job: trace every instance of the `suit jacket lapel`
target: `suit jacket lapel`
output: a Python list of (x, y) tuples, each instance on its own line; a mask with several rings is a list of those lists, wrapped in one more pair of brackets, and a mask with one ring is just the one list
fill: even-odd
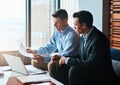
[(92, 40), (94, 36), (96, 33), (95, 34), (95, 29), (93, 29), (93, 30), (90, 35), (89, 35), (87, 40), (86, 43), (85, 47), (84, 48), (84, 53), (83, 51), (84, 55), (83, 53), (84, 59), (87, 55), (86, 52), (87, 54), (87, 50), (89, 46), (92, 42)]
[(84, 39), (82, 37), (81, 42), (81, 47), (80, 45), (81, 51), (81, 59), (83, 59), (85, 55), (85, 50), (84, 43)]

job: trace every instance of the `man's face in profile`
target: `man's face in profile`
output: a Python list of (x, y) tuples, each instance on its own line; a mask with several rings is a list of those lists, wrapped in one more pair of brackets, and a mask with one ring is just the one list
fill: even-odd
[(59, 18), (53, 18), (54, 25), (59, 32), (60, 30), (60, 32), (64, 30), (64, 27), (66, 23), (66, 20), (63, 20), (58, 17)]

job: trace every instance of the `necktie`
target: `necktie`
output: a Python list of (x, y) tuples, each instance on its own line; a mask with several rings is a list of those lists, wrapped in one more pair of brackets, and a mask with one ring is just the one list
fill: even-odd
[(83, 39), (83, 45), (82, 43), (83, 47), (82, 45), (83, 48), (82, 51), (83, 49), (82, 53), (83, 51), (82, 55), (83, 53), (82, 59), (85, 60), (86, 58), (86, 51), (85, 53), (86, 49), (85, 51), (86, 42), (86, 38)]
[(84, 34), (83, 36), (83, 42), (85, 44), (83, 44), (85, 48), (87, 38)]
[(83, 39), (82, 48), (84, 54), (85, 43), (85, 40)]

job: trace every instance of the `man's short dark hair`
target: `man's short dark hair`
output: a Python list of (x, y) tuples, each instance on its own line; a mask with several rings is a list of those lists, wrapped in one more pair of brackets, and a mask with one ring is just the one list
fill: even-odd
[(52, 16), (56, 18), (58, 18), (58, 17), (63, 20), (66, 19), (68, 19), (68, 14), (66, 10), (64, 9), (59, 9), (53, 13)]
[(73, 14), (73, 18), (77, 18), (76, 17), (80, 20), (79, 21), (80, 24), (85, 23), (88, 27), (92, 27), (93, 23), (93, 16), (89, 11), (81, 10), (83, 11), (76, 12)]

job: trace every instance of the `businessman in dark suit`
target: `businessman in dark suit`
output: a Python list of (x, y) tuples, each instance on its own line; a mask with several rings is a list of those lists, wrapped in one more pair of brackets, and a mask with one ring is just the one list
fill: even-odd
[[(82, 10), (84, 11), (80, 11), (73, 14), (74, 22), (74, 27), (76, 31), (80, 35), (80, 45), (79, 50), (77, 55), (76, 53), (76, 57), (78, 58), (62, 56), (59, 61), (58, 66), (56, 63), (56, 72), (58, 76), (59, 77), (56, 77), (61, 79), (57, 79), (67, 85), (115, 85), (115, 83), (114, 81), (116, 80), (115, 75), (113, 71), (111, 59), (110, 54), (110, 46), (109, 41), (105, 35), (94, 26), (93, 25), (93, 18), (92, 14), (88, 11)], [(68, 81), (67, 83), (64, 81)], [(61, 75), (64, 74), (66, 75)]]

